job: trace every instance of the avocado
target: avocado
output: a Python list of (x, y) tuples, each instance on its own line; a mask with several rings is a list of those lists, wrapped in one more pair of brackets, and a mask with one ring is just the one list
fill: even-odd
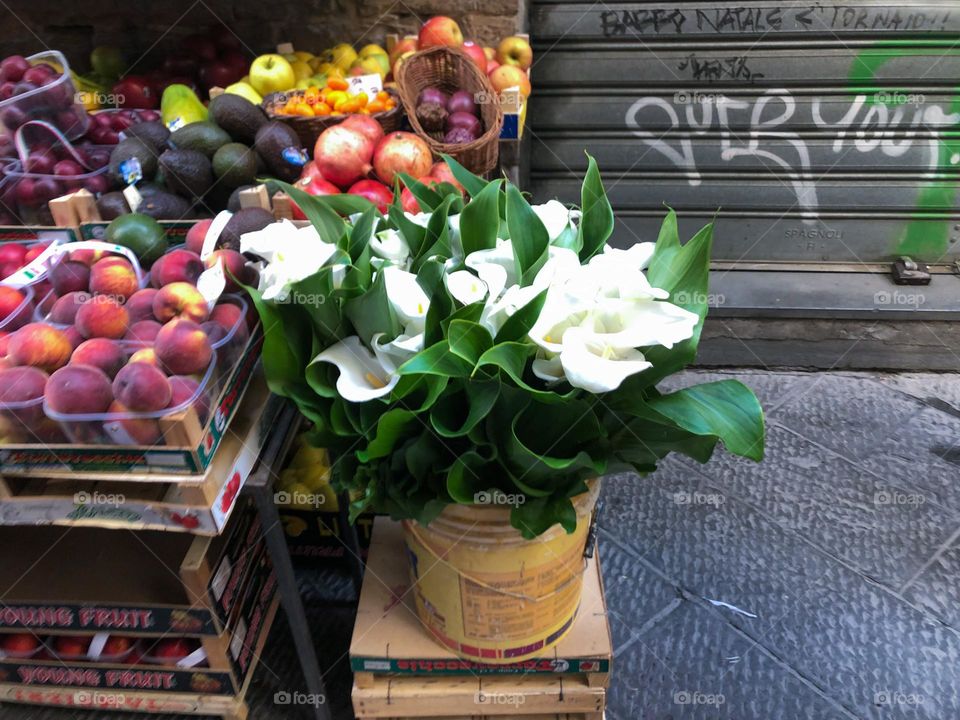
[(198, 198), (203, 196), (213, 184), (214, 180), (210, 161), (206, 155), (194, 150), (186, 150), (176, 149), (166, 151), (159, 157), (159, 167), (163, 172), (164, 182), (169, 189), (179, 194)]
[(166, 143), (170, 135), (170, 131), (160, 122), (155, 121), (153, 122), (141, 122), (131, 126), (122, 132), (125, 138), (137, 138), (159, 151), (166, 148)]
[(270, 121), (261, 127), (256, 134), (255, 143), (255, 148), (265, 163), (270, 173), (278, 179), (289, 182), (295, 181), (300, 175), (307, 158), (299, 138), (295, 131), (287, 125), (279, 121)]
[(257, 160), (257, 154), (250, 148), (240, 143), (228, 143), (216, 151), (212, 162), (213, 172), (224, 185), (230, 188), (252, 183), (256, 180)]
[[(125, 169), (130, 169), (130, 164), (134, 166), (139, 163), (141, 178), (134, 177), (134, 181), (141, 179), (149, 180), (153, 178), (157, 170), (157, 150), (151, 145), (136, 137), (125, 139), (119, 142), (111, 152), (109, 164), (109, 174), (116, 182), (123, 186), (129, 184), (121, 171), (121, 166)], [(127, 161), (131, 161), (128, 165)]]
[(143, 199), (136, 212), (161, 220), (176, 220), (190, 218), (194, 215), (193, 209), (189, 201), (178, 195), (159, 189), (157, 189), (150, 193), (142, 193)]
[(212, 122), (205, 121), (191, 123), (176, 130), (171, 134), (168, 143), (173, 148), (179, 150), (191, 150), (203, 153), (208, 157), (212, 157), (219, 148), (226, 144), (231, 142), (231, 137), (222, 129)]
[(129, 206), (122, 192), (118, 191), (114, 191), (102, 194), (97, 200), (96, 203), (99, 214), (102, 220), (112, 220), (119, 216), (130, 212)]
[(231, 93), (224, 93), (212, 99), (208, 108), (210, 117), (236, 141), (250, 144), (254, 142), (258, 130), (267, 122), (267, 118), (262, 109), (245, 98)]
[(217, 241), (217, 248), (239, 250), (241, 236), (246, 233), (261, 230), (275, 221), (272, 213), (262, 208), (244, 208), (237, 211), (225, 225)]

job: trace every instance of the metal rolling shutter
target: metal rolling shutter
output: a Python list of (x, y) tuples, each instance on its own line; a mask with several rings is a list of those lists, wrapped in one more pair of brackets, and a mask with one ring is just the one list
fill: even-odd
[[(534, 93), (529, 109), (530, 189), (539, 201), (553, 196), (576, 204), (587, 152), (596, 156), (618, 219), (613, 242), (620, 245), (654, 238), (667, 203), (681, 214), (681, 232), (688, 235), (716, 215), (717, 280), (735, 299), (717, 311), (721, 315), (780, 314), (870, 317), (890, 312), (900, 318), (953, 319), (960, 310), (960, 280), (949, 275), (960, 254), (960, 8), (958, 0), (787, 4), (772, 2), (586, 2), (533, 0), (529, 23), (535, 48)], [(878, 306), (876, 288), (891, 287), (888, 262), (904, 254), (933, 264), (934, 277), (920, 306)], [(805, 284), (827, 293), (818, 300), (795, 290)]]

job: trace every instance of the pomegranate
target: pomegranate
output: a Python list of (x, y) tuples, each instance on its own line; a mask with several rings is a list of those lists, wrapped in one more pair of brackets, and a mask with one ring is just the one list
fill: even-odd
[(416, 179), (426, 175), (429, 171), (432, 164), (432, 157), (430, 149), (422, 139), (411, 133), (399, 131), (388, 134), (377, 147), (373, 160), (374, 167), (379, 178), (388, 185), (392, 185), (398, 173), (406, 173)]
[(351, 127), (346, 127), (342, 123), (324, 130), (317, 139), (314, 150), (314, 165), (323, 178), (341, 188), (348, 187), (353, 183), (367, 175), (371, 170), (371, 161), (373, 157), (375, 144), (363, 133)]
[[(341, 190), (331, 183), (316, 175), (312, 181), (299, 183), (298, 186), (310, 195), (319, 196), (340, 194)], [(295, 202), (292, 205), (292, 211), (293, 219), (298, 220), (307, 220), (306, 216)]]
[(311, 182), (315, 179), (323, 179), (322, 176), (313, 161), (309, 161), (303, 166), (299, 181), (307, 183)]
[(378, 121), (368, 115), (356, 114), (351, 114), (341, 123), (342, 125), (358, 131), (372, 141), (375, 146), (384, 138), (384, 132), (382, 127)]
[(451, 184), (459, 190), (463, 195), (464, 191), (463, 187), (457, 180), (450, 168), (443, 159), (433, 164), (428, 174), (441, 182), (446, 182)]
[(348, 191), (348, 194), (357, 195), (365, 198), (377, 206), (378, 210), (382, 213), (386, 213), (389, 205), (393, 199), (393, 194), (389, 188), (383, 184), (374, 180), (360, 180), (351, 186)]

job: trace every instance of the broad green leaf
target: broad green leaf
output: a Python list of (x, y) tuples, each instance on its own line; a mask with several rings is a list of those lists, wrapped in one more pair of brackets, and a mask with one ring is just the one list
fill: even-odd
[(350, 235), (348, 251), (352, 261), (357, 262), (363, 254), (364, 250), (369, 249), (369, 242), (378, 219), (378, 213), (375, 207), (371, 207), (365, 211), (361, 215), (356, 221), (350, 231)]
[(341, 217), (326, 203), (321, 201), (320, 197), (311, 195), (293, 185), (277, 181), (283, 190), (293, 199), (316, 230), (323, 241), (329, 243), (338, 244), (346, 231), (346, 225)]
[(418, 201), (421, 211), (426, 212), (430, 212), (436, 209), (443, 200), (443, 196), (416, 179), (405, 173), (399, 173), (398, 175), (404, 184), (410, 191)]
[(392, 453), (399, 440), (405, 435), (411, 427), (419, 426), (420, 422), (417, 418), (415, 413), (405, 409), (397, 408), (385, 412), (379, 419), (376, 426), (376, 432), (365, 449), (357, 451), (357, 458), (362, 462), (369, 462), (374, 459), (386, 457)]
[(474, 366), (485, 352), (491, 348), (493, 341), (488, 330), (483, 326), (467, 320), (453, 320), (448, 327), (447, 340), (451, 351)]
[(388, 298), (383, 273), (378, 273), (370, 289), (360, 296), (346, 301), (344, 305), (344, 311), (361, 340), (370, 348), (372, 336), (378, 333), (384, 333), (387, 340), (392, 340), (402, 331), (402, 327)]
[(548, 230), (514, 184), (506, 183), (506, 222), (511, 240), (518, 271), (517, 276), (523, 279), (523, 284), (528, 284), (532, 279), (528, 271), (539, 269), (546, 258), (549, 239)]
[(261, 320), (264, 336), (263, 348), (261, 352), (264, 370), (270, 389), (278, 395), (289, 397), (290, 389), (303, 384), (303, 370), (308, 360), (306, 356), (312, 344), (310, 338), (311, 334), (308, 328), (301, 327), (302, 309), (292, 305), (279, 306), (264, 300), (258, 290), (252, 287), (243, 286), (253, 301)]
[(762, 460), (764, 453), (764, 414), (757, 398), (747, 386), (735, 379), (692, 386), (651, 400), (647, 404), (655, 411), (691, 433), (719, 438), (730, 452), (757, 461)]
[(499, 198), (502, 181), (497, 180), (490, 183), (465, 206), (460, 216), (460, 224), (461, 242), (465, 256), (476, 251), (495, 248), (500, 221), (499, 206)]
[(499, 396), (500, 386), (498, 382), (478, 382), (472, 381), (465, 384), (463, 391), (458, 393), (449, 392), (437, 401), (430, 413), (430, 421), (437, 434), (446, 437), (459, 437), (467, 434), (487, 416)]
[(451, 351), (447, 342), (443, 340), (425, 349), (399, 367), (396, 373), (400, 375), (423, 374), (453, 377), (466, 377), (470, 375), (473, 369), (473, 365)]
[(572, 390), (562, 393), (551, 391), (540, 390), (528, 384), (523, 378), (526, 362), (536, 349), (534, 345), (518, 342), (503, 342), (495, 345), (481, 356), (477, 363), (477, 370), (487, 367), (494, 367), (505, 373), (510, 380), (530, 397), (546, 403), (564, 403), (577, 394), (577, 390)]
[(546, 299), (547, 287), (529, 302), (509, 317), (498, 332), (495, 340), (497, 344), (513, 341), (520, 341), (524, 339), (538, 319)]
[(464, 188), (471, 198), (476, 197), (488, 186), (489, 182), (471, 172), (464, 167), (457, 161), (449, 155), (441, 154), (442, 159), (446, 162), (455, 178)]
[(511, 510), (511, 524), (520, 531), (524, 538), (532, 539), (542, 534), (555, 525), (559, 523), (567, 533), (572, 533), (576, 528), (577, 519), (576, 512), (569, 497), (552, 495), (548, 497), (529, 499)]
[(398, 230), (407, 244), (413, 254), (423, 246), (426, 233), (426, 228), (408, 219), (400, 207), (394, 205), (389, 208), (388, 213), (388, 217)]
[(428, 348), (443, 339), (444, 335), (443, 320), (448, 317), (453, 309), (454, 304), (444, 282), (444, 271), (442, 262), (434, 260), (428, 260), (418, 269), (417, 281), (430, 301), (425, 320), (424, 343)]
[(423, 262), (437, 252), (436, 248), (450, 247), (447, 240), (449, 229), (447, 218), (450, 205), (454, 199), (451, 195), (442, 200), (429, 219), (421, 245), (415, 249), (410, 248), (415, 259), (414, 265), (415, 269)]
[(614, 227), (614, 216), (603, 186), (595, 158), (588, 155), (588, 167), (581, 189), (581, 204), (582, 216), (578, 229), (581, 261), (585, 261), (602, 250)]
[(480, 454), (472, 450), (464, 453), (456, 459), (448, 472), (446, 482), (448, 494), (455, 502), (468, 504), (476, 502), (476, 495), (485, 490), (489, 485), (489, 479), (485, 479), (483, 469), (487, 462)]

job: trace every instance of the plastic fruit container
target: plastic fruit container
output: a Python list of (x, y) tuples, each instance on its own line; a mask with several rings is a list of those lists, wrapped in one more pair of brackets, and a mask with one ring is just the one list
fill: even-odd
[(59, 256), (44, 251), (48, 248), (62, 243), (62, 238), (46, 239), (37, 238), (31, 239), (0, 242), (0, 255), (4, 254), (4, 248), (10, 245), (21, 246), (24, 250), (24, 254), (28, 253), (35, 248), (42, 245), (41, 253), (32, 257), (14, 270), (12, 265), (8, 266), (0, 265), (0, 284), (6, 284), (18, 287), (35, 286), (43, 280), (55, 263), (59, 261)]
[[(10, 333), (15, 331), (24, 325), (32, 321), (34, 316), (34, 307), (35, 297), (33, 288), (29, 286), (22, 288), (12, 288), (19, 292), (23, 297), (22, 302), (13, 309), (4, 317), (0, 317), (0, 333)], [(11, 287), (0, 283), (0, 286), (7, 288)], [(0, 307), (0, 313), (4, 310)], [(7, 290), (2, 293), (6, 294)]]
[[(41, 119), (50, 121), (70, 139), (75, 139), (85, 134), (89, 125), (89, 117), (79, 98), (70, 74), (66, 58), (59, 51), (51, 50), (30, 56), (26, 59), (33, 67), (46, 66), (52, 71), (43, 78), (27, 78), (26, 74), (15, 86), (13, 96), (0, 102), (0, 127), (10, 135), (22, 125), (30, 120)], [(26, 72), (31, 73), (32, 68)]]
[(139, 109), (105, 109), (92, 114), (90, 125), (85, 137), (97, 145), (115, 145), (121, 140), (120, 134), (129, 127), (135, 124), (143, 122), (161, 121), (160, 111)]

